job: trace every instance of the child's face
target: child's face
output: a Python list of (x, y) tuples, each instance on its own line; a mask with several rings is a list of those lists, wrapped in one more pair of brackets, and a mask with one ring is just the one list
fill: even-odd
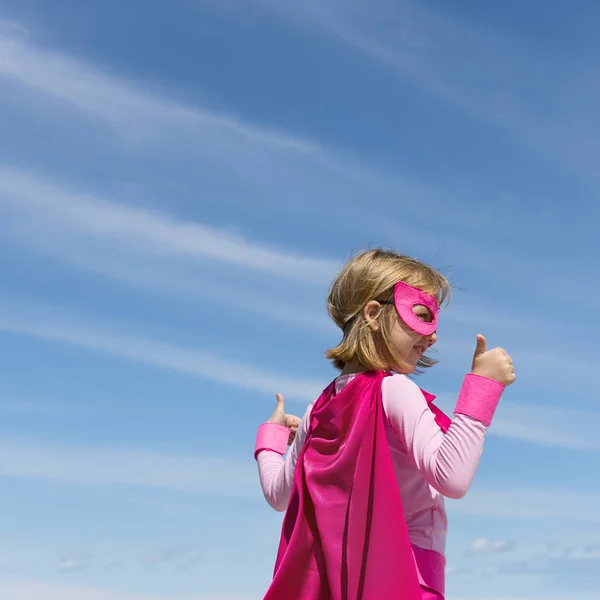
[[(399, 357), (411, 367), (411, 373), (415, 370), (418, 362), (428, 348), (437, 342), (437, 336), (436, 332), (426, 335), (419, 334), (407, 326), (399, 316), (395, 321), (391, 334), (391, 340), (395, 350)], [(415, 315), (424, 322), (432, 322), (432, 317), (431, 311), (423, 305), (417, 305), (412, 308)]]

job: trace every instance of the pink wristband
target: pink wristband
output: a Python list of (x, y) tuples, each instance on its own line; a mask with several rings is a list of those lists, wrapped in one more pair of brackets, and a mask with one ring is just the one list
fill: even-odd
[(504, 385), (494, 380), (474, 374), (467, 374), (464, 379), (457, 401), (454, 413), (468, 416), (481, 422), (487, 426), (490, 425), (495, 411), (505, 387)]
[(260, 451), (265, 450), (270, 450), (278, 453), (284, 455), (287, 448), (290, 431), (288, 427), (274, 423), (263, 423), (258, 429), (256, 440), (254, 456), (255, 458)]

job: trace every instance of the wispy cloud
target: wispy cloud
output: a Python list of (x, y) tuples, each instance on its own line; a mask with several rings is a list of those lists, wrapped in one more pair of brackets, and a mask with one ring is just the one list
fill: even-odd
[[(4, 243), (11, 243), (81, 271), (94, 273), (130, 286), (145, 288), (161, 294), (176, 295), (186, 298), (206, 298), (312, 331), (324, 331), (332, 327), (322, 308), (323, 291), (341, 266), (341, 261), (328, 257), (308, 256), (279, 247), (269, 246), (227, 230), (213, 227), (198, 222), (178, 220), (165, 213), (126, 205), (48, 180), (33, 171), (25, 171), (0, 165), (0, 229)], [(522, 322), (513, 315), (503, 315), (467, 305), (460, 311), (453, 307), (448, 314), (451, 320), (459, 322), (487, 321), (522, 332)], [(286, 282), (286, 287), (265, 281), (269, 278)], [(263, 291), (276, 287), (277, 295)], [(307, 287), (298, 291), (298, 287), (287, 288), (295, 284)]]
[(63, 189), (39, 178), (34, 173), (15, 170), (0, 166), (0, 204), (13, 215), (37, 222), (46, 230), (50, 228), (98, 239), (153, 256), (176, 256), (198, 260), (206, 260), (233, 265), (308, 283), (322, 284), (334, 274), (339, 266), (338, 261), (316, 258), (311, 258), (258, 244), (226, 231), (215, 229), (199, 223), (181, 222), (158, 212), (117, 204), (110, 201)]
[(507, 540), (493, 540), (483, 537), (479, 537), (472, 541), (469, 549), (471, 554), (482, 555), (491, 555), (500, 554), (508, 552), (514, 548), (514, 543)]
[[(165, 489), (194, 494), (234, 495), (251, 496), (259, 492), (256, 476), (256, 469), (252, 461), (234, 460), (204, 456), (168, 454), (155, 451), (148, 451), (89, 446), (46, 443), (29, 439), (0, 438), (0, 445), (5, 461), (0, 467), (0, 474), (5, 477), (15, 477), (73, 485), (122, 486)], [(88, 557), (68, 556), (62, 559), (59, 565), (60, 570), (68, 571), (77, 570), (90, 564)]]
[[(589, 101), (598, 90), (599, 79), (581, 64), (575, 69), (566, 62), (564, 55), (548, 57), (548, 50), (513, 34), (508, 34), (456, 16), (447, 9), (433, 8), (411, 0), (392, 2), (388, 0), (345, 2), (335, 0), (296, 2), (289, 0), (255, 0), (256, 4), (300, 26), (318, 31), (362, 52), (406, 78), (411, 79), (466, 112), (507, 128), (518, 139), (590, 178), (595, 178), (592, 156), (597, 157), (600, 150), (592, 132), (600, 127), (600, 117)], [(571, 91), (557, 94), (558, 79), (561, 89)], [(539, 102), (543, 97), (544, 111), (539, 111)]]
[(557, 521), (573, 521), (596, 525), (600, 523), (600, 515), (597, 508), (600, 504), (600, 492), (579, 490), (567, 491), (561, 489), (541, 488), (535, 489), (522, 489), (473, 490), (459, 501), (448, 501), (451, 512), (480, 516), (519, 519), (547, 519)]
[[(0, 331), (10, 332), (53, 342), (59, 342), (129, 360), (199, 377), (203, 379), (271, 395), (277, 390), (284, 390), (290, 399), (305, 402), (312, 400), (319, 394), (323, 386), (315, 381), (304, 380), (258, 369), (246, 364), (232, 362), (216, 358), (208, 351), (185, 348), (150, 339), (110, 331), (110, 329), (86, 325), (80, 318), (61, 318), (60, 314), (40, 310), (28, 309), (6, 302), (0, 302)], [(231, 372), (236, 372), (236, 378), (231, 377)]]
[(95, 587), (73, 586), (63, 585), (49, 582), (29, 580), (2, 580), (0, 584), (0, 596), (4, 600), (136, 600), (254, 600), (255, 596), (226, 594), (194, 594), (194, 595), (171, 593), (167, 596), (161, 595), (117, 591), (113, 589), (104, 589)]
[(600, 452), (600, 442), (595, 431), (595, 424), (600, 416), (598, 412), (534, 405), (512, 403), (505, 403), (490, 429), (490, 434), (545, 446), (581, 451)]
[[(525, 401), (502, 399), (491, 426), (488, 431), (488, 435), (511, 439), (543, 446), (586, 452), (600, 452), (600, 446), (595, 425), (600, 417), (600, 412), (545, 404), (532, 404)], [(453, 394), (445, 393), (439, 395), (436, 403), (448, 414), (452, 414), (457, 397)], [(584, 400), (583, 394), (571, 393), (571, 402)], [(519, 366), (524, 370), (534, 366), (534, 362)], [(569, 371), (571, 378), (577, 375), (574, 371)], [(518, 384), (514, 384), (517, 389), (511, 395), (518, 394)], [(543, 378), (538, 385), (544, 387)], [(590, 375), (587, 371), (585, 375), (589, 381)], [(566, 387), (572, 387), (572, 383), (567, 382)], [(562, 369), (569, 368), (563, 364)]]
[(47, 600), (160, 600), (159, 598), (138, 594), (121, 593), (107, 589), (102, 589), (87, 587), (68, 586), (58, 584), (24, 580), (20, 581), (0, 581), (0, 595), (6, 600), (29, 600), (36, 598)]
[(84, 112), (116, 125), (139, 123), (160, 125), (169, 124), (178, 124), (183, 127), (195, 126), (215, 131), (222, 130), (277, 149), (286, 149), (307, 154), (317, 148), (310, 142), (302, 139), (246, 124), (240, 120), (233, 117), (186, 106), (148, 93), (148, 89), (137, 89), (114, 76), (61, 53), (39, 48), (32, 41), (32, 37), (26, 27), (18, 23), (12, 22), (0, 27), (0, 76), (16, 81), (37, 91), (60, 100)]
[[(594, 591), (598, 590), (598, 576), (597, 563), (600, 557), (597, 547), (589, 546), (571, 546), (551, 544), (541, 548), (539, 543), (528, 547), (524, 546), (521, 551), (502, 560), (494, 556), (496, 575), (504, 577), (539, 577), (545, 580), (549, 589), (573, 589), (576, 584)], [(586, 597), (590, 594), (582, 592)]]
[[(408, 252), (428, 246), (434, 253), (441, 241), (431, 226), (447, 227), (451, 223), (458, 234), (478, 226), (482, 220), (489, 221), (490, 215), (477, 210), (477, 205), (467, 207), (457, 199), (449, 204), (449, 192), (424, 182), (411, 180), (396, 171), (392, 173), (382, 170), (363, 157), (333, 145), (261, 126), (248, 124), (240, 118), (173, 99), (152, 89), (152, 84), (134, 83), (74, 57), (39, 45), (31, 33), (25, 35), (12, 28), (0, 32), (0, 77), (44, 102), (54, 100), (71, 111), (112, 126), (113, 135), (128, 139), (128, 148), (143, 153), (155, 141), (167, 163), (171, 154), (195, 157), (193, 172), (202, 172), (202, 187), (211, 202), (229, 202), (232, 207), (250, 204), (270, 215), (275, 211), (294, 212), (297, 219), (305, 219), (309, 206), (314, 228), (318, 217), (333, 218), (346, 228), (395, 243), (399, 240)], [(376, 219), (368, 212), (365, 197), (388, 198), (403, 215), (400, 219), (391, 214)], [(228, 172), (224, 177), (239, 183), (232, 202), (230, 188), (223, 194), (215, 194), (210, 183), (222, 190), (223, 178), (212, 180), (215, 164), (234, 170), (234, 177)], [(504, 211), (496, 211), (495, 221), (504, 220)], [(420, 207), (423, 202), (428, 206), (426, 217)], [(143, 144), (136, 144), (130, 139), (142, 138)], [(412, 226), (406, 227), (406, 216), (410, 216)]]
[(8, 399), (0, 398), (0, 412), (25, 415), (38, 415), (63, 417), (67, 415), (78, 415), (89, 414), (89, 408), (85, 408), (74, 404), (60, 404), (52, 402), (21, 400)]
[(58, 262), (78, 271), (95, 274), (111, 282), (189, 301), (204, 299), (310, 331), (322, 332), (333, 327), (321, 307), (324, 289), (339, 267), (339, 262), (329, 258), (308, 257), (258, 243), (234, 233), (189, 221), (179, 221), (161, 213), (124, 205), (59, 186), (33, 173), (0, 167), (0, 206), (2, 242), (16, 246), (43, 258)]
[(92, 560), (90, 556), (83, 555), (79, 556), (66, 556), (61, 558), (58, 565), (58, 571), (67, 573), (84, 570), (88, 568), (92, 565)]
[(268, 246), (226, 230), (214, 228), (198, 222), (178, 220), (162, 213), (121, 204), (58, 185), (30, 171), (22, 171), (0, 166), (0, 230), (3, 243), (9, 243), (47, 259), (53, 260), (79, 271), (96, 274), (112, 282), (186, 300), (206, 299), (310, 331), (322, 332), (333, 328), (321, 307), (324, 289), (341, 265), (336, 259), (305, 256), (272, 246)]
[[(466, 206), (461, 201), (450, 202), (447, 193), (385, 173), (338, 150), (332, 150), (317, 142), (246, 124), (239, 119), (172, 100), (70, 56), (34, 44), (31, 35), (21, 35), (13, 28), (0, 31), (0, 76), (44, 98), (54, 98), (92, 118), (117, 124), (116, 135), (141, 128), (159, 134), (164, 153), (166, 134), (181, 151), (181, 144), (192, 144), (204, 177), (202, 187), (210, 202), (223, 202), (226, 195), (215, 193), (205, 179), (211, 177), (213, 159), (231, 164), (240, 187), (231, 206), (252, 203), (257, 209), (295, 211), (300, 219), (313, 214), (311, 227), (324, 227), (319, 217), (335, 218), (344, 228), (359, 228), (371, 238), (376, 234), (378, 243), (402, 243), (403, 252), (421, 252), (427, 247), (426, 260), (440, 247), (440, 230), (453, 239), (478, 226), (477, 205)], [(241, 234), (199, 223), (187, 223), (150, 210), (133, 208), (47, 181), (34, 173), (3, 167), (0, 173), (2, 204), (17, 220), (9, 236), (74, 266), (137, 285), (198, 293), (219, 286), (197, 285), (188, 265), (177, 264), (171, 273), (167, 262), (209, 261), (322, 286), (331, 279), (340, 263), (334, 259), (300, 254), (253, 242)], [(383, 221), (366, 214), (366, 196), (392, 199), (399, 212), (410, 216), (411, 226), (389, 214)], [(477, 249), (456, 240), (453, 259), (488, 273), (490, 258)], [(520, 270), (504, 249), (501, 256), (495, 256), (496, 275), (513, 278), (523, 270), (525, 280), (532, 272), (525, 264)], [(504, 220), (504, 212), (486, 206), (485, 219)], [(152, 279), (146, 259), (154, 254), (160, 275)], [(101, 249), (92, 244), (115, 243), (107, 255), (115, 259), (107, 262)], [(280, 320), (291, 320), (282, 308), (274, 307), (273, 314)], [(249, 306), (265, 305), (258, 296)], [(429, 207), (425, 217), (420, 207), (424, 202)], [(125, 246), (129, 255), (115, 257)]]
[(595, 546), (570, 547), (560, 554), (560, 558), (572, 561), (600, 561), (600, 545)]
[(153, 569), (166, 567), (180, 571), (188, 570), (199, 564), (204, 558), (202, 554), (194, 550), (189, 551), (178, 549), (164, 549), (155, 552), (146, 557), (143, 562), (146, 567)]
[[(530, 595), (532, 594), (524, 595), (480, 595), (475, 596), (471, 595), (456, 595), (452, 597), (452, 600), (573, 600), (573, 595)], [(591, 592), (591, 595), (586, 593), (585, 597), (591, 600), (596, 600), (600, 599), (600, 595)]]
[[(392, 194), (396, 201), (406, 199), (405, 210), (410, 211), (416, 198), (427, 199), (430, 206), (444, 207), (443, 196), (429, 186), (404, 180), (394, 175), (386, 174), (347, 153), (331, 149), (318, 142), (265, 127), (248, 124), (237, 117), (166, 98), (143, 84), (137, 85), (63, 53), (41, 47), (32, 41), (33, 36), (14, 28), (0, 28), (0, 76), (46, 98), (53, 99), (78, 112), (112, 126), (116, 135), (125, 136), (129, 140), (139, 138), (147, 145), (158, 136), (161, 141), (177, 139), (177, 144), (191, 144), (204, 167), (215, 162), (229, 166), (249, 184), (262, 184), (261, 204), (268, 203), (271, 210), (281, 205), (281, 193), (285, 190), (285, 209), (295, 207), (303, 212), (308, 201), (316, 213), (334, 215), (349, 225), (356, 226), (356, 216), (364, 210), (363, 194), (367, 191)], [(330, 196), (334, 193), (343, 196), (345, 207), (354, 209), (347, 219), (336, 210)], [(445, 218), (455, 219), (452, 211)], [(319, 198), (327, 198), (329, 202), (320, 202)]]

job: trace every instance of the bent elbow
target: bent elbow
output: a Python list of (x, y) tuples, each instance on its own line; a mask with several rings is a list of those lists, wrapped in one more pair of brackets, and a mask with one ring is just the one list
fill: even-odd
[(266, 497), (267, 502), (271, 508), (278, 512), (285, 512), (285, 511), (287, 507), (287, 503), (283, 500), (279, 498), (272, 498)]
[(444, 492), (442, 492), (444, 496), (451, 499), (458, 500), (463, 498), (467, 494), (468, 490), (468, 486), (452, 486), (447, 488)]
[(263, 494), (266, 501), (271, 508), (278, 512), (284, 512), (287, 507), (287, 500), (285, 494), (279, 493), (275, 490), (271, 489), (271, 487), (267, 485), (268, 486), (263, 486)]
[(454, 477), (456, 478), (440, 482), (435, 486), (438, 492), (448, 498), (457, 500), (463, 498), (469, 490), (471, 483), (471, 479)]

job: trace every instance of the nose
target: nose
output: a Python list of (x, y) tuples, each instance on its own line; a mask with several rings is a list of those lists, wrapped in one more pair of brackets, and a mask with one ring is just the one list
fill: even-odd
[(438, 338), (437, 336), (437, 332), (435, 331), (424, 338), (427, 340), (428, 347), (430, 347), (436, 343)]

